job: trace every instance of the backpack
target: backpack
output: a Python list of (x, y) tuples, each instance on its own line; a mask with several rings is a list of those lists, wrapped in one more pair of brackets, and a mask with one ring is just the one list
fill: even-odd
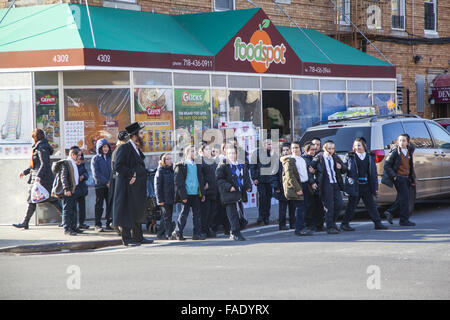
[(55, 163), (53, 163), (52, 168), (53, 173), (55, 176), (52, 187), (51, 193), (51, 197), (62, 198), (64, 194), (64, 190), (62, 182), (62, 166), (64, 165), (64, 161), (66, 160), (62, 160)]

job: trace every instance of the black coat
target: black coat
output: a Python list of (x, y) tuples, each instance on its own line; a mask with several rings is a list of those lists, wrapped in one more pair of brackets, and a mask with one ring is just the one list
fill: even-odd
[[(89, 175), (84, 163), (81, 164), (77, 166), (80, 178), (80, 181), (76, 188), (76, 192), (77, 196), (81, 197), (89, 195), (88, 194), (88, 188), (87, 183), (86, 183), (89, 177)], [(84, 176), (83, 181), (81, 181), (81, 177)]]
[[(273, 194), (274, 198), (278, 200), (279, 201), (288, 201), (285, 196), (284, 194), (284, 190), (282, 181), (283, 169), (282, 163), (280, 161), (277, 174), (271, 176), (271, 185), (274, 190)], [(279, 194), (278, 192), (277, 194), (276, 190), (280, 190)]]
[[(397, 171), (401, 161), (401, 149), (399, 146), (395, 145), (390, 151), (384, 162), (384, 170), (381, 182), (386, 185), (392, 188), (394, 184), (393, 182), (395, 177), (397, 176)], [(407, 149), (408, 149), (409, 163), (410, 171), (409, 176), (411, 183), (415, 183), (415, 178), (416, 178), (414, 169), (413, 160), (413, 155), (415, 148), (412, 146), (408, 146)]]
[[(324, 179), (328, 179), (328, 174), (327, 174), (325, 162), (323, 156), (323, 152), (319, 152), (314, 158), (311, 163), (311, 166), (316, 170), (315, 175), (315, 181), (318, 186), (321, 196), (323, 192), (323, 187)], [(336, 179), (339, 187), (341, 191), (344, 191), (344, 184), (342, 174), (345, 174), (347, 170), (346, 166), (340, 158), (340, 157), (335, 154), (334, 153), (332, 157), (334, 162), (334, 170), (336, 174)], [(337, 169), (336, 164), (338, 163), (341, 165), (342, 169)]]
[(217, 183), (216, 179), (215, 174), (217, 167), (217, 165), (212, 159), (210, 160), (202, 158), (202, 172), (205, 185), (208, 183), (208, 188), (205, 192), (205, 196), (212, 200), (216, 200), (218, 190), (217, 187)]
[(174, 172), (173, 167), (165, 167), (159, 166), (155, 175), (154, 186), (157, 202), (158, 203), (164, 203), (164, 205), (170, 205), (174, 204), (175, 200), (175, 191), (174, 176)]
[[(188, 195), (186, 189), (187, 166), (184, 160), (175, 165), (174, 173), (175, 189), (175, 198), (176, 202), (180, 202), (183, 200), (187, 199)], [(205, 194), (204, 187), (204, 180), (202, 170), (202, 165), (197, 163), (197, 175), (199, 186), (199, 192), (198, 194), (200, 198)]]
[[(115, 159), (113, 171), (116, 175), (113, 204), (113, 223), (115, 227), (119, 226), (123, 227), (130, 228), (136, 223), (145, 223), (145, 213), (147, 197), (146, 195), (147, 173), (144, 161), (145, 157), (141, 151), (137, 153), (130, 141), (118, 148)], [(129, 183), (132, 178), (136, 172), (136, 181), (131, 186)]]
[[(266, 159), (269, 163), (262, 163), (259, 155), (260, 149), (258, 148), (253, 152), (249, 168), (250, 173), (252, 182), (253, 181), (258, 179), (258, 183), (272, 183), (273, 180), (272, 175), (277, 173), (275, 172), (270, 172), (270, 174), (267, 174), (267, 170), (268, 171), (275, 168), (276, 163), (279, 163), (279, 161), (275, 155), (270, 156), (270, 152), (266, 150), (267, 152), (267, 157), (271, 157), (270, 161)], [(262, 172), (262, 168), (265, 170)]]
[[(355, 197), (359, 196), (358, 171), (356, 160), (357, 154), (354, 152), (350, 152), (345, 156), (344, 162), (347, 167), (347, 174), (345, 180), (344, 191), (351, 196)], [(378, 189), (378, 177), (376, 163), (375, 164), (376, 155), (372, 152), (370, 152), (365, 155), (370, 158), (369, 159), (368, 185), (372, 194), (375, 195)]]
[[(248, 202), (246, 190), (252, 189), (252, 186), (249, 175), (247, 165), (243, 165), (243, 184), (241, 192), (239, 192), (237, 177), (232, 171), (230, 165), (226, 161), (226, 159), (222, 159), (216, 170), (216, 178), (220, 195), (220, 199), (222, 204), (230, 204), (235, 203), (240, 200), (243, 202)], [(235, 187), (236, 191), (230, 192), (231, 187)]]
[[(29, 175), (28, 182), (30, 185), (30, 190), (31, 192), (31, 187), (34, 183), (37, 176), (38, 178), (39, 176), (41, 185), (50, 193), (52, 189), (52, 187), (54, 176), (52, 172), (50, 161), (50, 157), (53, 153), (53, 149), (45, 138), (36, 143), (32, 148), (32, 152), (33, 166), (31, 166), (22, 172), (25, 175)], [(31, 202), (30, 195), (27, 202)]]

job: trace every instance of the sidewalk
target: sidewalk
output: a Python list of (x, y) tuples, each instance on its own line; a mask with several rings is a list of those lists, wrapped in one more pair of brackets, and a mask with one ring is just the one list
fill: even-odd
[[(122, 245), (121, 239), (115, 231), (107, 231), (99, 233), (94, 231), (93, 225), (93, 221), (87, 221), (91, 228), (76, 236), (65, 235), (62, 228), (55, 224), (49, 225), (30, 226), (29, 230), (17, 229), (10, 225), (0, 225), (0, 253), (24, 253), (47, 252), (54, 252), (68, 250), (87, 250), (110, 246), (117, 246)], [(256, 225), (258, 214), (257, 207), (244, 210), (249, 223), (248, 228)], [(192, 212), (189, 217), (185, 230), (185, 234), (190, 236), (192, 232)], [(271, 222), (278, 218), (278, 205), (273, 205), (271, 211)], [(145, 236), (152, 239), (156, 239), (156, 235), (148, 233), (143, 226)], [(176, 213), (173, 219), (177, 219)]]

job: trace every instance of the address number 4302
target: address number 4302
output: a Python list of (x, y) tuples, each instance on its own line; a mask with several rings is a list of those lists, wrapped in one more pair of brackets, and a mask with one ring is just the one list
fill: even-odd
[(101, 63), (109, 63), (111, 62), (111, 58), (109, 54), (99, 54), (97, 57), (97, 61)]

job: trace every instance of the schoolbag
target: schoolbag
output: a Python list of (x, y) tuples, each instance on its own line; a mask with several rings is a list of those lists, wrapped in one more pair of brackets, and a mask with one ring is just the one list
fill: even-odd
[(57, 162), (53, 163), (52, 168), (53, 173), (55, 176), (52, 187), (51, 194), (52, 197), (62, 198), (64, 194), (64, 190), (62, 180), (62, 167), (64, 164), (65, 159)]

